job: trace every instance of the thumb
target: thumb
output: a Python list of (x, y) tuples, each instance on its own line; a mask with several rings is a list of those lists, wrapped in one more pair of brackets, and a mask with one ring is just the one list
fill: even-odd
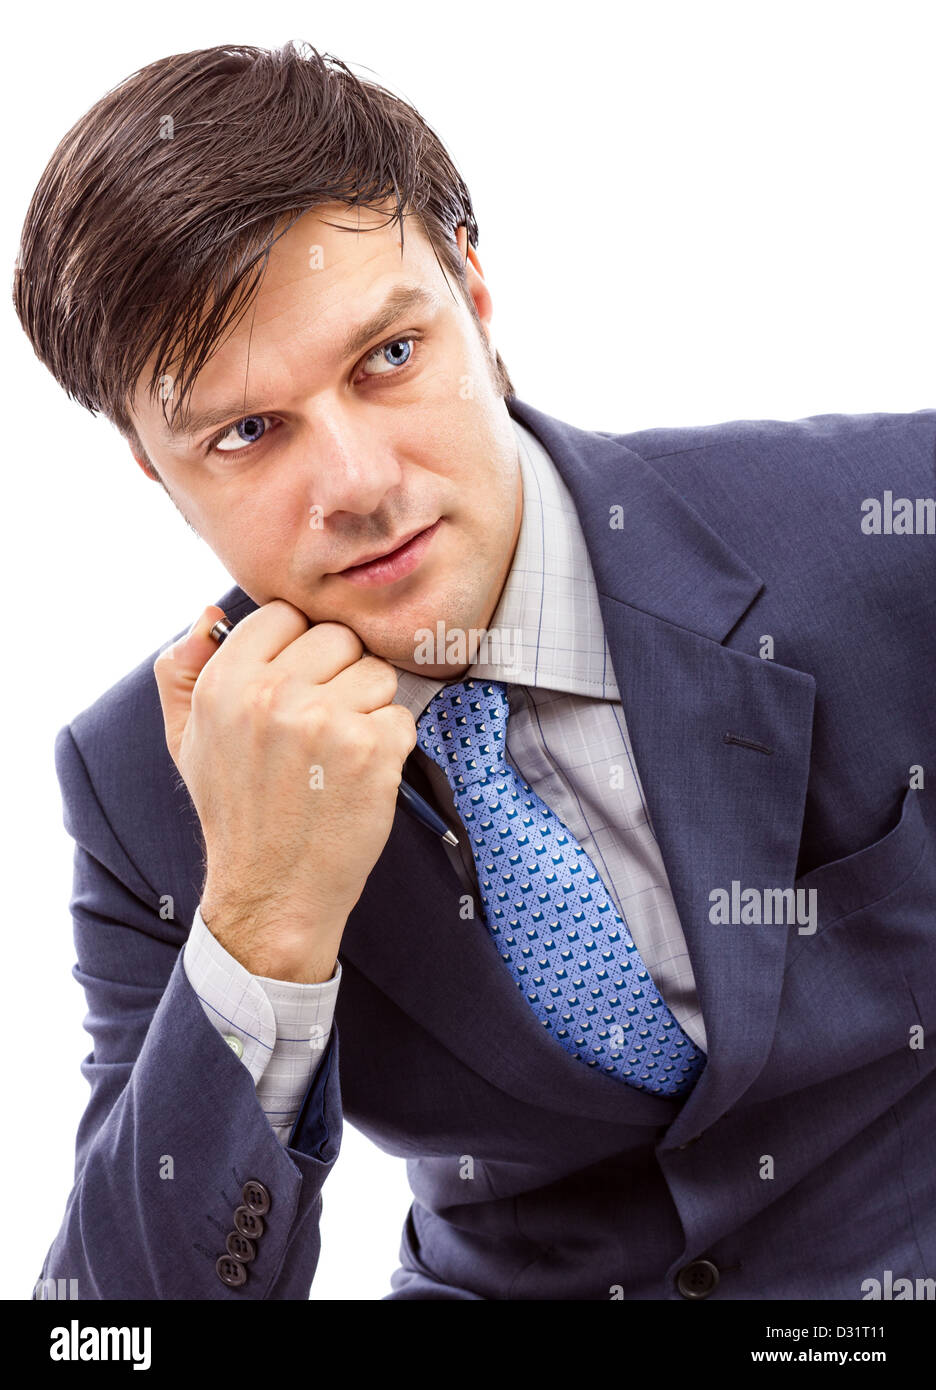
[(209, 636), (211, 627), (219, 620), (226, 617), (224, 611), (216, 605), (210, 605), (205, 609), (186, 634), (161, 653), (156, 660), (153, 669), (163, 713), (167, 745), (173, 760), (176, 764), (184, 732), (191, 710), (192, 691), (202, 669), (218, 649), (218, 642)]

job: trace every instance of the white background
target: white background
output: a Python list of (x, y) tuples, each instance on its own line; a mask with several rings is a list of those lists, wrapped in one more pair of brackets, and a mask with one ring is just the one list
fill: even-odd
[[(932, 3), (772, 3), (515, 3), (361, 0), (347, 7), (287, 3), (111, 5), (90, 2), (53, 13), (48, 6), (15, 6), (5, 34), (3, 256), (10, 277), (23, 218), (34, 186), (58, 141), (91, 104), (135, 69), (171, 53), (233, 41), (268, 46), (304, 39), (412, 102), (441, 137), (470, 188), (480, 229), (479, 258), (494, 299), (494, 335), (521, 399), (576, 426), (610, 431), (833, 412), (905, 411), (934, 406), (934, 57), (936, 11)], [(33, 356), (7, 299), (2, 319), (7, 397), (4, 433), (4, 896), (3, 1057), (6, 1082), (2, 1181), (6, 1192), (0, 1297), (28, 1298), (63, 1215), (72, 1177), (74, 1134), (89, 1093), (78, 1067), (92, 1045), (82, 1027), (84, 996), (69, 974), (75, 960), (69, 911), (72, 845), (63, 828), (52, 746), (58, 729), (228, 589), (231, 580), (156, 485), (145, 480), (114, 428), (71, 403)], [(346, 1125), (341, 1155), (324, 1188), (323, 1248), (313, 1299), (380, 1299), (388, 1290), (409, 1197), (404, 1168)]]

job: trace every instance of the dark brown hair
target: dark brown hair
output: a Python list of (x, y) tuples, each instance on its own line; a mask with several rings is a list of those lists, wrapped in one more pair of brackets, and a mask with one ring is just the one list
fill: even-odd
[[(225, 45), (167, 57), (136, 71), (96, 103), (60, 142), (36, 188), (25, 220), (14, 279), (14, 307), (37, 355), (69, 395), (93, 413), (103, 412), (143, 455), (127, 408), (148, 358), (157, 353), (148, 389), (153, 400), (173, 361), (179, 364), (171, 389), (176, 411), (181, 411), (201, 368), (248, 308), (258, 288), (272, 242), (305, 211), (327, 203), (396, 208), (388, 225), (413, 215), (457, 284), (481, 332), (454, 231), (464, 223), (469, 244), (477, 247), (478, 231), (468, 190), (437, 136), (413, 107), (375, 83), (358, 79), (342, 61), (305, 44), (289, 43), (273, 51), (245, 45)], [(515, 394), (499, 352), (491, 366), (501, 396)]]

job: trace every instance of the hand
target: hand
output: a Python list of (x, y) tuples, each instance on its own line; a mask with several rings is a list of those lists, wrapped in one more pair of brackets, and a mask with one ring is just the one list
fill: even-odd
[(399, 680), (395, 667), (366, 651), (359, 637), (343, 623), (322, 622), (310, 627), (304, 613), (279, 598), (245, 616), (220, 648), (208, 633), (224, 611), (210, 605), (185, 637), (157, 658), (154, 667), (169, 751), (188, 789), (202, 826), (207, 868), (200, 909), (206, 926), (251, 973), (282, 979), (331, 979), (344, 926), (390, 834), (404, 762), (418, 740), (415, 722), (406, 707), (392, 704)]

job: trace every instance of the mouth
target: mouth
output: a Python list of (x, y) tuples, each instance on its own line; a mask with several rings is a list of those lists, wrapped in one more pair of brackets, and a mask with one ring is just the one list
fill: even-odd
[(444, 518), (440, 517), (436, 522), (429, 526), (410, 533), (391, 550), (379, 553), (336, 572), (336, 576), (358, 585), (373, 585), (393, 582), (412, 572), (421, 561)]

